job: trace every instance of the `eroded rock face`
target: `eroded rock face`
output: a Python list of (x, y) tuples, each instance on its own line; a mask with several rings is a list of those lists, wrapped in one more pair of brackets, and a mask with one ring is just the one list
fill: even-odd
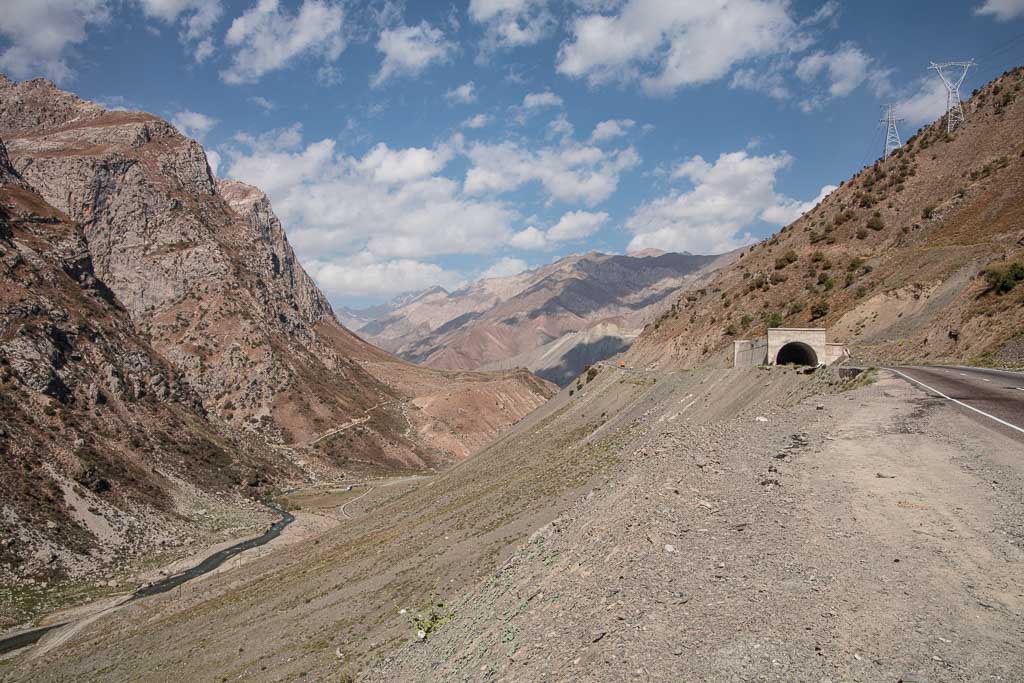
[[(12, 168), (48, 202), (80, 225), (96, 277), (127, 311), (137, 330), (181, 374), (209, 411), (233, 425), (279, 443), (302, 443), (377, 406), (391, 406), (392, 413), (372, 422), (366, 440), (348, 445), (353, 457), (414, 467), (468, 452), (465, 443), (476, 443), (525, 414), (551, 393), (543, 383), (525, 382), (531, 398), (485, 420), (469, 441), (452, 448), (453, 434), (439, 440), (436, 429), (412, 434), (400, 406), (418, 396), (457, 389), (460, 382), (473, 393), (492, 380), (485, 377), (466, 382), (457, 376), (414, 372), (340, 327), (328, 302), (300, 265), (266, 196), (254, 186), (213, 177), (201, 146), (158, 118), (142, 112), (108, 112), (40, 80), (16, 84), (6, 79), (0, 81), (0, 136), (6, 141)], [(519, 381), (519, 375), (503, 374), (493, 380), (499, 384)]]

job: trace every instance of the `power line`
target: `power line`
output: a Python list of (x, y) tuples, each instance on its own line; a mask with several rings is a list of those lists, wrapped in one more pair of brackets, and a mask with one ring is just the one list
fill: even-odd
[(895, 106), (892, 103), (886, 106), (886, 112), (885, 117), (879, 122), (886, 124), (886, 134), (883, 155), (883, 159), (888, 158), (894, 151), (902, 146), (902, 143), (899, 135), (898, 124), (905, 120), (896, 118)]
[(939, 63), (931, 62), (930, 68), (936, 71), (947, 90), (947, 105), (946, 109), (947, 123), (947, 132), (950, 133), (966, 119), (962, 106), (959, 90), (970, 68), (976, 65), (973, 59), (966, 62), (949, 62)]

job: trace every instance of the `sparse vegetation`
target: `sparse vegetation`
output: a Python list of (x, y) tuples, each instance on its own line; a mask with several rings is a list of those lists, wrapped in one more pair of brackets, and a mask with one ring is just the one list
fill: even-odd
[(815, 303), (811, 308), (811, 319), (814, 320), (821, 318), (828, 314), (829, 310), (829, 304), (827, 300), (823, 299)]
[(1024, 281), (1024, 263), (1019, 262), (1015, 262), (1005, 267), (995, 267), (987, 269), (982, 273), (988, 285), (988, 291), (994, 291), (998, 296), (1009, 292), (1014, 289), (1018, 282)]

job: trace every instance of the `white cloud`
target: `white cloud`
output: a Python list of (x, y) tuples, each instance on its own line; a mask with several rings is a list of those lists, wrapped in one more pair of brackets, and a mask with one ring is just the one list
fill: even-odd
[(564, 104), (562, 98), (555, 94), (549, 91), (537, 93), (530, 93), (525, 96), (522, 105), (523, 109), (530, 110), (548, 107), (560, 107)]
[(519, 274), (529, 269), (529, 265), (525, 260), (506, 256), (499, 259), (488, 268), (482, 272), (479, 279), (500, 278)]
[(442, 32), (425, 21), (416, 26), (402, 26), (382, 31), (377, 44), (377, 49), (385, 55), (379, 73), (373, 78), (373, 85), (378, 86), (394, 75), (414, 75), (420, 73), (432, 63), (448, 61), (455, 48), (454, 44), (446, 40)]
[(605, 141), (625, 135), (629, 129), (635, 125), (635, 121), (628, 119), (615, 120), (613, 119), (603, 121), (597, 124), (594, 129), (591, 136), (591, 141), (598, 142)]
[(485, 25), (485, 33), (480, 49), (480, 58), (484, 60), (494, 51), (535, 44), (550, 34), (556, 25), (554, 17), (547, 7), (547, 0), (470, 0), (468, 12), (472, 22)]
[(916, 88), (914, 92), (898, 101), (895, 105), (897, 116), (905, 119), (910, 126), (918, 126), (932, 122), (945, 114), (947, 105), (947, 90), (937, 76), (920, 78), (916, 83)]
[(410, 148), (393, 150), (383, 143), (379, 143), (356, 163), (356, 167), (378, 182), (390, 184), (405, 183), (434, 175), (445, 167), (453, 155), (450, 149), (443, 145), (435, 149), (421, 148)]
[(778, 71), (759, 72), (751, 68), (736, 70), (730, 82), (730, 88), (741, 88), (764, 94), (776, 100), (784, 100), (791, 98), (791, 93), (782, 76)]
[(474, 81), (470, 81), (446, 92), (446, 98), (449, 102), (456, 103), (471, 103), (477, 100), (475, 89)]
[(551, 135), (562, 137), (569, 137), (573, 135), (575, 129), (564, 113), (563, 113), (548, 123), (548, 130)]
[(219, 153), (213, 150), (205, 150), (205, 152), (210, 169), (214, 176), (217, 176), (221, 161), (221, 157)]
[(210, 130), (218, 123), (218, 119), (207, 115), (186, 109), (173, 115), (171, 122), (177, 129), (185, 135), (201, 141)]
[(181, 19), (181, 27), (180, 40), (187, 46), (192, 46), (194, 60), (201, 63), (215, 52), (212, 39), (208, 37), (214, 26), (223, 14), (223, 10), (220, 0), (137, 0), (146, 18), (155, 19), (172, 24)]
[(473, 195), (510, 192), (529, 182), (539, 182), (552, 200), (592, 205), (607, 199), (616, 190), (620, 173), (639, 165), (640, 157), (632, 147), (607, 152), (597, 147), (565, 141), (561, 145), (532, 151), (512, 142), (493, 144), (475, 143), (465, 152), (472, 164), (466, 175), (464, 186), (467, 193)]
[(326, 139), (304, 145), (293, 145), (292, 128), (261, 137), (238, 136), (245, 149), (230, 150), (228, 175), (264, 188), (289, 231), (289, 236), (301, 257), (334, 263), (364, 251), (381, 262), (396, 259), (422, 259), (441, 254), (487, 254), (509, 241), (511, 223), (518, 215), (502, 202), (464, 197), (457, 182), (433, 173), (439, 172), (453, 155), (448, 146), (396, 150), (380, 143), (360, 158), (339, 153), (334, 140)]
[(484, 127), (490, 123), (491, 119), (489, 115), (481, 113), (474, 116), (464, 121), (461, 126), (472, 129), (479, 129)]
[(598, 230), (607, 222), (609, 215), (605, 212), (594, 213), (583, 211), (572, 211), (563, 215), (556, 225), (549, 229), (546, 234), (547, 240), (561, 241), (578, 240), (589, 236)]
[[(818, 51), (804, 57), (797, 65), (795, 72), (798, 78), (806, 83), (814, 82), (823, 75), (827, 75), (828, 84), (828, 98), (839, 98), (848, 96), (862, 84), (866, 82), (870, 85), (874, 94), (881, 96), (888, 93), (891, 88), (888, 82), (889, 71), (880, 67), (876, 60), (851, 43), (843, 43), (838, 49), (830, 53)], [(813, 96), (804, 100), (801, 105), (806, 112), (821, 107), (824, 101), (821, 96)]]
[(304, 263), (310, 273), (329, 297), (335, 298), (358, 297), (385, 297), (441, 285), (450, 291), (465, 285), (465, 279), (461, 273), (445, 269), (439, 265), (406, 258), (381, 261), (369, 252), (362, 252), (351, 256), (328, 262), (313, 260)]
[(110, 19), (107, 4), (104, 0), (31, 0), (24, 2), (5, 2), (0, 19), (0, 34), (10, 42), (9, 46), (0, 52), (0, 71), (19, 79), (43, 76), (60, 84), (72, 79), (73, 71), (65, 59), (71, 47), (84, 41), (89, 26), (104, 24)]
[(275, 104), (271, 101), (264, 97), (260, 96), (254, 96), (249, 98), (249, 101), (256, 105), (265, 111), (269, 112), (275, 109)]
[(794, 210), (793, 201), (775, 192), (775, 177), (777, 172), (791, 165), (793, 158), (787, 154), (753, 156), (744, 151), (721, 154), (712, 165), (699, 156), (690, 158), (675, 169), (673, 178), (687, 180), (693, 187), (684, 192), (674, 190), (667, 195), (641, 204), (627, 221), (626, 228), (635, 234), (628, 247), (630, 252), (652, 247), (672, 251), (688, 251), (700, 253), (719, 253), (738, 247), (752, 239), (746, 229), (767, 211), (772, 218), (782, 218), (783, 209)]
[(805, 46), (808, 41), (799, 35), (798, 25), (789, 14), (790, 3), (785, 0), (722, 0), (718, 2), (665, 2), (661, 0), (627, 0), (615, 14), (588, 14), (577, 18), (572, 25), (572, 38), (560, 48), (557, 68), (560, 73), (573, 77), (585, 77), (592, 85), (612, 81), (639, 82), (645, 91), (652, 94), (671, 93), (680, 87), (713, 81), (724, 77), (735, 65), (754, 58), (794, 51)]
[(226, 45), (235, 49), (230, 68), (221, 72), (221, 79), (230, 84), (254, 83), (267, 72), (283, 68), (299, 57), (317, 54), (330, 62), (338, 58), (346, 45), (342, 34), (344, 11), (340, 5), (320, 0), (305, 0), (296, 14), (289, 14), (279, 9), (277, 0), (259, 0), (259, 2), (233, 21), (225, 37)]
[(1008, 21), (1020, 16), (1024, 15), (1024, 0), (986, 0), (983, 4), (975, 9), (975, 14), (992, 16), (998, 21)]
[(537, 250), (547, 248), (548, 242), (545, 233), (535, 227), (531, 226), (523, 230), (513, 234), (509, 240), (509, 244), (513, 247), (526, 250)]
[(766, 222), (781, 226), (787, 225), (815, 207), (838, 187), (834, 185), (824, 185), (814, 199), (805, 202), (781, 196), (778, 204), (769, 207), (760, 213), (760, 218)]

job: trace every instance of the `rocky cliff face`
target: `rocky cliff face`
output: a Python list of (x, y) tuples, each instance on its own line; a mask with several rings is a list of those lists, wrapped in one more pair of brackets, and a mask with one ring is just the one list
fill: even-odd
[[(0, 255), (4, 288), (0, 301), (0, 375), (4, 379), (1, 470), (5, 492), (0, 523), (0, 566), (46, 567), (51, 552), (61, 556), (55, 566), (71, 566), (94, 549), (122, 557), (175, 537), (176, 525), (195, 532), (183, 509), (220, 491), (238, 502), (266, 485), (345, 476), (354, 472), (427, 468), (463, 458), (552, 395), (553, 387), (525, 373), (449, 373), (417, 368), (371, 346), (338, 324), (328, 302), (299, 264), (265, 195), (253, 186), (212, 177), (203, 148), (155, 116), (137, 112), (109, 112), (39, 79), (17, 84), (0, 76)], [(320, 439), (357, 420), (357, 427)], [(31, 565), (38, 550), (43, 565)]]
[[(0, 137), (6, 139), (13, 167), (49, 202), (81, 224), (97, 275), (125, 307), (140, 333), (181, 372), (208, 410), (236, 426), (281, 443), (302, 444), (380, 404), (397, 406), (410, 398), (402, 386), (381, 382), (353, 358), (375, 353), (340, 327), (323, 295), (300, 266), (265, 195), (244, 183), (214, 179), (201, 146), (153, 115), (134, 112), (108, 112), (40, 80), (16, 84), (4, 79), (0, 84)], [(352, 447), (360, 458), (416, 466), (445, 459), (447, 450), (407, 436), (399, 411), (374, 426), (375, 434)], [(394, 444), (389, 454), (379, 444)]]
[(556, 384), (567, 385), (585, 366), (626, 350), (648, 320), (660, 313), (664, 300), (673, 294), (705, 280), (709, 274), (729, 261), (730, 256), (699, 256), (658, 252), (637, 256), (622, 256), (593, 253), (572, 255), (547, 266), (511, 277), (483, 280), (455, 293), (431, 289), (385, 316), (366, 324), (360, 331), (372, 341), (411, 360), (439, 368), (488, 369), (526, 367)]
[[(59, 577), (111, 571), (135, 557), (182, 545), (185, 538), (204, 535), (185, 518), (191, 505), (210, 509), (219, 505), (212, 491), (230, 492), (235, 505), (244, 505), (239, 491), (258, 491), (265, 483), (297, 474), (289, 464), (269, 456), (265, 449), (246, 444), (209, 421), (199, 397), (174, 367), (138, 336), (126, 311), (97, 275), (81, 228), (48, 204), (6, 163), (5, 147), (0, 145), (0, 486), (0, 583), (29, 576)], [(0, 610), (0, 623), (9, 617)]]
[(831, 340), (849, 343), (855, 359), (865, 363), (900, 362), (965, 362), (1024, 366), (1024, 136), (1024, 69), (1017, 68), (990, 82), (964, 104), (968, 120), (950, 135), (944, 118), (920, 130), (897, 152), (855, 175), (808, 213), (767, 240), (753, 246), (705, 287), (676, 299), (669, 310), (645, 331), (629, 351), (636, 365), (698, 366), (731, 364), (733, 339), (763, 334), (766, 326), (828, 327)]

